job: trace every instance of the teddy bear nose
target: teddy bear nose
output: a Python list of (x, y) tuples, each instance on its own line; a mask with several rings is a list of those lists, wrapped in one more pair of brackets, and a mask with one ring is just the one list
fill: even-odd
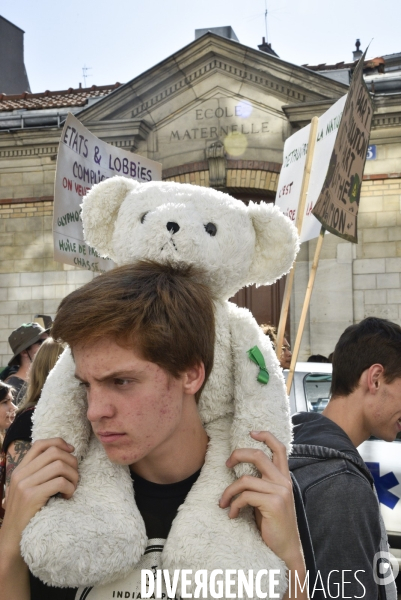
[(178, 232), (180, 228), (178, 224), (174, 222), (168, 222), (166, 227), (168, 231), (174, 234)]

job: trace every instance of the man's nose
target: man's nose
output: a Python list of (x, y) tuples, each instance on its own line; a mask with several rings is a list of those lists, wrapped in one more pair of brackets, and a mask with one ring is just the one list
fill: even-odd
[(167, 222), (167, 226), (166, 224), (167, 230), (173, 234), (177, 233), (179, 231), (180, 227), (176, 222)]
[(108, 397), (107, 393), (98, 386), (91, 386), (91, 388), (87, 390), (87, 417), (90, 422), (96, 422), (104, 418), (111, 418), (114, 414), (114, 409), (113, 404)]

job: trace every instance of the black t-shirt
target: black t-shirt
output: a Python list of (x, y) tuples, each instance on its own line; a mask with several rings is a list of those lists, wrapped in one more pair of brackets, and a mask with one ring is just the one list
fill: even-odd
[(3, 447), (3, 452), (6, 453), (8, 448), (11, 443), (17, 440), (21, 440), (29, 442), (33, 441), (32, 440), (32, 417), (35, 407), (27, 409), (18, 415), (8, 429), (4, 440)]
[(161, 538), (166, 539), (170, 530), (173, 521), (177, 513), (179, 506), (183, 504), (188, 493), (200, 474), (200, 470), (181, 482), (170, 484), (158, 484), (150, 482), (131, 472), (131, 476), (134, 483), (135, 497), (137, 506), (145, 524), (148, 539), (157, 538)]
[[(188, 493), (200, 474), (200, 470), (181, 482), (170, 484), (158, 484), (150, 482), (131, 472), (135, 493), (136, 503), (144, 521), (148, 539), (162, 538), (166, 539), (179, 507), (184, 501)], [(76, 600), (77, 588), (54, 588), (47, 586), (31, 575), (31, 600)], [(90, 588), (85, 588), (83, 595), (86, 598), (90, 592)]]

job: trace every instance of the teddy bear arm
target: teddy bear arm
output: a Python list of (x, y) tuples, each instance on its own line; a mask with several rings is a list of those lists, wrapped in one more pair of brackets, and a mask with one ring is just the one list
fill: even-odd
[[(251, 430), (261, 431), (266, 430), (272, 432), (285, 446), (289, 453), (291, 438), (291, 428), (289, 404), (282, 372), (269, 338), (265, 336), (249, 311), (230, 304), (230, 327), (231, 331), (234, 386), (234, 416), (232, 428), (232, 449), (243, 447), (261, 448), (270, 456), (270, 452), (265, 445), (252, 439), (249, 434)], [(259, 367), (249, 358), (248, 351), (256, 345), (263, 355), (269, 380), (266, 384), (258, 381)]]

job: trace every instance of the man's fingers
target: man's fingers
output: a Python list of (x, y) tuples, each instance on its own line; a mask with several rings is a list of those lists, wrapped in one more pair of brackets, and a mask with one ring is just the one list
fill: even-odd
[(278, 468), (281, 473), (288, 478), (290, 477), (289, 472), (287, 456), (286, 449), (283, 443), (282, 443), (271, 433), (267, 431), (263, 431), (257, 432), (253, 431), (249, 434), (256, 440), (264, 442), (271, 450), (273, 454), (272, 460), (274, 465)]
[[(75, 491), (78, 483), (79, 477), (77, 469), (62, 460), (56, 460), (36, 471), (28, 476), (21, 477), (20, 480), (17, 476), (17, 485), (19, 485), (26, 489), (31, 489), (35, 487), (40, 486), (50, 481), (54, 480), (63, 479), (69, 482), (73, 485)], [(63, 493), (64, 493), (64, 490), (58, 490)]]
[(233, 497), (246, 491), (251, 491), (266, 494), (281, 494), (280, 485), (258, 478), (248, 475), (244, 475), (227, 487), (223, 493), (219, 503), (220, 507), (224, 508), (228, 507)]
[[(264, 493), (246, 490), (232, 501), (229, 512), (229, 518), (236, 518), (242, 508), (248, 505), (258, 509), (262, 512), (265, 508), (266, 501), (266, 497)], [(273, 494), (269, 496), (269, 511), (273, 514), (277, 513), (285, 507), (285, 499), (279, 494)]]
[(52, 438), (44, 440), (39, 440), (32, 444), (32, 446), (23, 459), (18, 467), (22, 467), (24, 466), (42, 454), (47, 450), (51, 448), (58, 448), (61, 450), (70, 454), (74, 449), (74, 447), (66, 442), (61, 438)]
[(50, 464), (59, 461), (65, 463), (77, 471), (78, 465), (76, 457), (72, 455), (70, 450), (64, 449), (68, 446), (63, 440), (59, 439), (62, 443), (52, 444), (42, 444), (42, 442), (48, 442), (52, 440), (41, 440), (35, 443), (15, 470), (13, 474), (14, 480), (27, 477)]
[(257, 468), (261, 475), (262, 479), (272, 481), (286, 485), (290, 485), (290, 475), (285, 476), (273, 463), (261, 449), (254, 449), (248, 448), (246, 449), (238, 449), (233, 452), (225, 464), (229, 467), (233, 467), (240, 463), (251, 463)]

